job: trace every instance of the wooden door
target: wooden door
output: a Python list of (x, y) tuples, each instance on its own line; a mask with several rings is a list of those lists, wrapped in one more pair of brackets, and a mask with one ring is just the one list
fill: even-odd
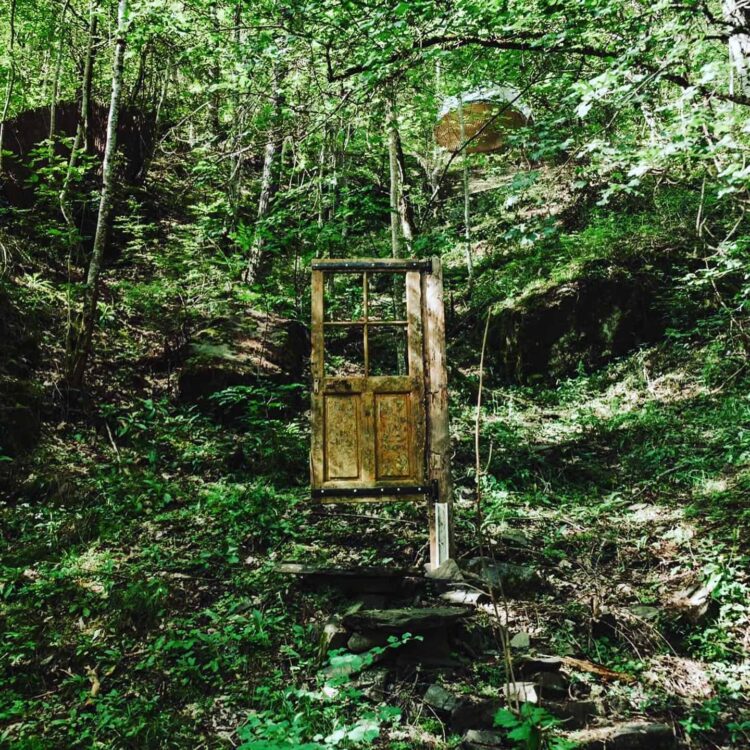
[(312, 373), (313, 377), (311, 474), (312, 496), (322, 501), (406, 499), (425, 499), (425, 385), (420, 261), (374, 260), (368, 261), (315, 261), (312, 274)]

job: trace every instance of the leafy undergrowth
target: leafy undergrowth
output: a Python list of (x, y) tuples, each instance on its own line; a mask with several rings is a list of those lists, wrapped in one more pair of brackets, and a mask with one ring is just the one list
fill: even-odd
[[(320, 627), (339, 604), (319, 594), (302, 593), (275, 569), (281, 560), (416, 568), (427, 560), (424, 512), (418, 507), (355, 506), (316, 510), (305, 503), (306, 490), (288, 479), (304, 477), (305, 433), (302, 416), (290, 438), (288, 419), (252, 418), (225, 424), (211, 412), (161, 399), (136, 400), (103, 410), (90, 428), (67, 426), (45, 432), (27, 478), (3, 504), (2, 632), (2, 742), (11, 748), (82, 747), (228, 747), (260, 722), (266, 735), (286, 715), (300, 738), (338, 736), (344, 747), (382, 725), (380, 742), (389, 747), (449, 747), (454, 741), (419, 710), (420, 698), (403, 686), (383, 703), (400, 709), (398, 728), (388, 729), (397, 713), (370, 714), (359, 697), (337, 698), (336, 711), (315, 691)], [(503, 617), (511, 632), (525, 629), (540, 648), (586, 658), (637, 678), (635, 682), (590, 688), (611, 717), (649, 716), (673, 721), (692, 747), (747, 747), (749, 598), (747, 531), (750, 478), (750, 404), (746, 372), (738, 370), (725, 341), (695, 351), (675, 345), (640, 352), (594, 376), (578, 376), (552, 391), (508, 388), (487, 392), (482, 423), (484, 531), (499, 557), (535, 567), (547, 585), (528, 599), (510, 601)], [(459, 392), (454, 409), (460, 562), (477, 556), (471, 451), (472, 407)], [(505, 679), (501, 658), (477, 659), (463, 676), (464, 689), (475, 694), (497, 691)], [(680, 592), (707, 587), (708, 607), (695, 617), (680, 607)], [(276, 466), (273, 473), (253, 475), (233, 460), (242, 441), (254, 465)], [(277, 445), (295, 441), (297, 446), (280, 463)], [(282, 721), (277, 734), (291, 731)]]
[[(748, 528), (750, 524), (750, 403), (745, 363), (725, 338), (706, 346), (673, 344), (642, 351), (592, 376), (581, 375), (549, 391), (508, 388), (485, 393), (483, 464), (489, 457), (489, 469), (483, 480), (484, 526), (487, 537), (501, 542), (496, 555), (535, 565), (551, 588), (530, 602), (512, 602), (506, 618), (513, 628), (521, 628), (560, 654), (582, 655), (598, 663), (633, 675), (638, 681), (599, 692), (611, 716), (658, 716), (676, 724), (690, 747), (745, 747), (750, 739), (748, 717), (750, 596)], [(468, 464), (473, 412), (468, 408), (455, 426), (460, 454)], [(463, 492), (470, 506), (473, 478), (467, 473)]]

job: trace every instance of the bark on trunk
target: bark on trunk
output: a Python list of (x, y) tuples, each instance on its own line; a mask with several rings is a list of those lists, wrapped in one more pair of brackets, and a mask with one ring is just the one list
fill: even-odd
[[(469, 172), (468, 156), (464, 147), (462, 155), (463, 189), (464, 205), (464, 232), (465, 250), (467, 270), (470, 283), (473, 276), (473, 262), (471, 246), (470, 213)], [(461, 145), (464, 146), (466, 139), (465, 124), (463, 106), (463, 102), (459, 100), (459, 118)]]
[(117, 132), (122, 86), (127, 27), (128, 0), (119, 0), (117, 34), (113, 63), (112, 84), (107, 130), (107, 136), (102, 169), (102, 184), (94, 243), (85, 286), (82, 312), (79, 325), (71, 332), (75, 339), (69, 351), (72, 355), (68, 371), (68, 385), (73, 388), (80, 388), (83, 382), (87, 363), (90, 354), (95, 323), (101, 273), (112, 211), (113, 193), (115, 178), (115, 160), (117, 144)]
[(399, 214), (402, 235), (408, 256), (411, 255), (413, 240), (415, 235), (413, 210), (409, 194), (409, 184), (406, 178), (406, 169), (405, 158), (398, 129), (396, 126), (396, 145), (399, 175), (399, 198), (398, 202)]
[(746, 0), (723, 0), (723, 11), (726, 21), (735, 27), (743, 29), (731, 35), (728, 43), (730, 60), (732, 67), (730, 78), (730, 94), (750, 95), (750, 35), (746, 31), (750, 26), (750, 6)]
[(94, 43), (97, 25), (96, 6), (92, 0), (89, 10), (89, 23), (87, 49), (82, 82), (82, 95), (79, 119), (70, 155), (65, 179), (59, 197), (61, 210), (72, 237), (74, 229), (72, 213), (69, 209), (68, 204), (71, 182), (81, 148), (86, 148), (87, 140), (86, 130), (88, 122), (88, 114), (90, 107), (90, 96), (94, 55)]
[(50, 157), (53, 157), (53, 147), (52, 142), (54, 138), (56, 130), (56, 106), (59, 94), (59, 87), (62, 68), (63, 55), (64, 33), (63, 33), (67, 11), (70, 4), (70, 0), (66, 0), (60, 15), (59, 30), (59, 37), (52, 85), (52, 89), (50, 107), (50, 126), (49, 130), (50, 150)]
[(245, 281), (249, 284), (253, 284), (257, 279), (263, 258), (264, 238), (263, 233), (264, 229), (262, 225), (268, 214), (276, 181), (276, 171), (277, 153), (280, 149), (282, 112), (284, 99), (282, 85), (286, 70), (279, 64), (275, 69), (274, 74), (273, 112), (267, 140), (264, 151), (264, 158), (256, 226), (255, 233), (249, 255), (245, 276)]
[(7, 118), (14, 87), (16, 70), (14, 53), (15, 49), (15, 30), (16, 0), (12, 0), (10, 8), (9, 31), (9, 45), (8, 50), (9, 54), (10, 64), (2, 113), (0, 115), (0, 173), (2, 170), (2, 155), (4, 136), (4, 125)]
[(390, 216), (392, 257), (401, 257), (401, 238), (400, 225), (399, 202), (400, 189), (399, 188), (400, 178), (398, 160), (398, 134), (395, 113), (395, 107), (394, 96), (387, 101), (387, 123), (389, 154), (390, 198), (389, 202)]

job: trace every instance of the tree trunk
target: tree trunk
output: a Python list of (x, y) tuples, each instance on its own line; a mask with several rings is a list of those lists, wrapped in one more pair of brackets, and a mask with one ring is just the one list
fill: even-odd
[(741, 27), (743, 31), (731, 34), (728, 44), (730, 61), (732, 66), (730, 77), (730, 94), (750, 95), (750, 34), (743, 30), (750, 28), (750, 7), (746, 1), (740, 0), (723, 0), (723, 11), (725, 20), (734, 27)]
[(406, 247), (407, 255), (411, 255), (413, 241), (415, 233), (413, 211), (408, 189), (409, 184), (406, 178), (406, 171), (405, 158), (398, 128), (395, 128), (397, 161), (399, 173), (399, 188), (398, 205), (402, 236)]
[(390, 198), (389, 202), (391, 234), (392, 257), (401, 257), (401, 241), (399, 205), (400, 189), (400, 173), (398, 161), (398, 133), (395, 112), (395, 94), (388, 99), (387, 106), (386, 124), (388, 135), (389, 159), (390, 191)]
[[(469, 171), (468, 156), (464, 147), (462, 155), (463, 187), (464, 201), (464, 229), (465, 251), (468, 276), (470, 283), (473, 278), (473, 263), (471, 247), (470, 214)], [(459, 116), (461, 147), (463, 147), (466, 142), (465, 122), (464, 118), (463, 101), (460, 99), (458, 112)]]
[(279, 64), (275, 66), (274, 75), (273, 114), (264, 151), (264, 159), (255, 233), (249, 255), (245, 276), (245, 281), (249, 284), (255, 283), (260, 268), (263, 255), (264, 239), (263, 234), (264, 230), (263, 223), (268, 214), (276, 180), (276, 155), (280, 148), (282, 111), (284, 99), (282, 85), (285, 74), (285, 69)]
[(15, 30), (16, 0), (12, 0), (10, 8), (9, 31), (9, 44), (8, 51), (10, 60), (10, 64), (2, 113), (0, 115), (0, 173), (2, 170), (4, 128), (8, 113), (12, 97), (15, 80), (15, 59), (14, 55), (15, 47)]
[(113, 65), (111, 97), (108, 117), (107, 134), (102, 170), (102, 184), (94, 243), (85, 286), (83, 305), (80, 322), (71, 333), (76, 339), (69, 349), (71, 356), (68, 369), (68, 385), (73, 388), (80, 388), (83, 382), (88, 358), (90, 354), (93, 334), (95, 326), (100, 279), (112, 210), (113, 194), (115, 179), (115, 164), (119, 110), (122, 86), (127, 27), (128, 0), (119, 0), (117, 34)]
[(90, 96), (94, 54), (94, 42), (96, 34), (97, 20), (95, 2), (91, 1), (89, 11), (89, 23), (87, 48), (82, 81), (82, 94), (79, 117), (75, 136), (70, 155), (65, 179), (59, 196), (61, 211), (71, 234), (74, 230), (72, 214), (68, 207), (71, 179), (76, 166), (81, 148), (85, 149), (87, 142), (87, 135), (86, 130), (88, 122), (88, 112), (90, 108)]
[(62, 68), (65, 20), (68, 8), (70, 4), (70, 0), (66, 0), (60, 15), (58, 45), (52, 84), (51, 100), (50, 105), (50, 125), (49, 129), (50, 151), (50, 158), (52, 157), (54, 148), (52, 143), (56, 132), (56, 107), (59, 94), (59, 86)]

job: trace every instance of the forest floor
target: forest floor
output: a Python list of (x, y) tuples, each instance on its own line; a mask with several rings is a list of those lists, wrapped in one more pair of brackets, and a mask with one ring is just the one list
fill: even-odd
[[(113, 397), (86, 419), (45, 426), (36, 452), (16, 475), (15, 491), (1, 506), (4, 546), (0, 607), (4, 636), (0, 706), (0, 742), (9, 748), (199, 748), (300, 746), (342, 730), (350, 742), (380, 724), (379, 747), (457, 747), (461, 739), (425, 704), (423, 679), (396, 680), (374, 701), (352, 691), (333, 697), (320, 689), (320, 633), (330, 617), (349, 605), (339, 597), (304, 589), (278, 569), (282, 562), (420, 570), (427, 559), (425, 511), (414, 506), (316, 508), (308, 503), (303, 474), (307, 440), (304, 413), (291, 415), (271, 399), (267, 412), (232, 417), (170, 399), (166, 382), (161, 396), (135, 397), (132, 387), (108, 382)], [(750, 406), (747, 375), (724, 363), (716, 344), (699, 351), (673, 346), (641, 351), (591, 376), (579, 375), (553, 389), (500, 387), (486, 391), (483, 415), (483, 530), (495, 558), (533, 571), (530, 582), (505, 603), (499, 616), (510, 637), (526, 632), (532, 652), (573, 657), (617, 672), (621, 678), (603, 680), (584, 669), (566, 668), (571, 694), (594, 702), (603, 722), (644, 717), (671, 725), (685, 748), (745, 748), (750, 740), (747, 512)], [(458, 563), (465, 570), (477, 555), (471, 389), (455, 388), (453, 405)], [(494, 647), (463, 660), (449, 681), (463, 695), (497, 697), (506, 681), (503, 655)], [(490, 628), (494, 614), (486, 605), (473, 615), (477, 624)]]

